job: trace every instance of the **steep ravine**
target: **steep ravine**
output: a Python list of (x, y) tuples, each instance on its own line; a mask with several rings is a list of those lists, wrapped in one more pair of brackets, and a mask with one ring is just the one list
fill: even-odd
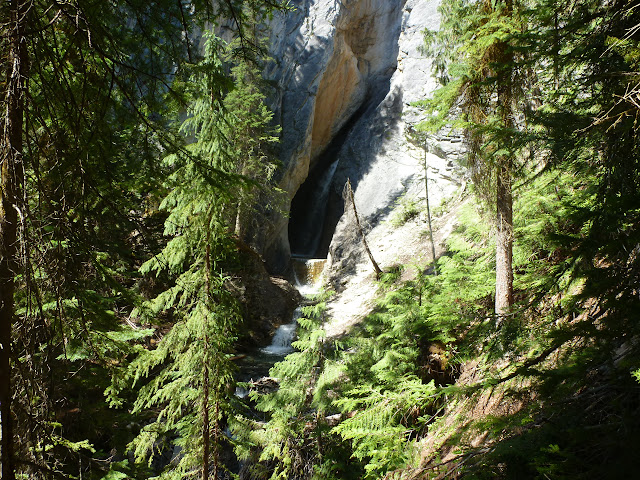
[[(322, 156), (338, 134), (348, 137), (342, 129), (364, 110), (371, 111), (386, 94), (391, 76), (396, 69), (405, 0), (355, 0), (343, 2), (302, 0), (296, 3), (297, 11), (275, 18), (272, 24), (271, 55), (274, 60), (265, 75), (277, 85), (273, 103), (282, 127), (282, 132), (280, 157), (283, 163), (279, 184), (288, 194), (289, 205), (300, 188), (321, 160), (329, 164), (334, 161)], [(286, 270), (291, 252), (288, 234), (288, 219), (284, 216), (274, 220), (263, 246), (263, 252), (268, 265), (275, 272)]]
[(370, 107), (370, 103), (366, 98), (362, 106), (357, 110), (324, 150), (312, 168), (307, 178), (300, 187), (292, 200), (288, 228), (291, 254), (319, 258), (326, 258), (336, 225), (344, 212), (343, 203), (340, 193), (332, 188), (334, 176), (339, 164), (338, 155), (352, 132), (354, 126), (362, 117)]
[[(282, 274), (288, 270), (292, 251), (310, 256), (329, 256), (332, 271), (353, 272), (363, 257), (360, 242), (354, 241), (353, 226), (344, 212), (342, 191), (347, 179), (351, 180), (360, 213), (369, 230), (383, 222), (396, 202), (410, 191), (420, 192), (422, 165), (421, 155), (407, 139), (407, 131), (424, 118), (410, 103), (425, 97), (436, 87), (431, 75), (431, 61), (420, 53), (424, 28), (438, 28), (437, 0), (355, 0), (340, 2), (329, 0), (298, 0), (295, 12), (276, 17), (271, 24), (270, 48), (273, 61), (264, 73), (277, 86), (272, 102), (282, 128), (280, 155), (283, 166), (279, 173), (279, 184), (287, 196), (285, 208), (291, 215), (274, 215), (267, 221), (263, 241), (258, 247), (272, 273)], [(326, 169), (338, 161), (329, 192), (325, 218), (313, 221), (321, 236), (317, 248), (300, 250), (291, 236), (305, 235), (305, 214), (316, 193), (314, 185)], [(455, 138), (444, 136), (431, 139), (429, 160), (439, 184), (433, 188), (437, 195), (449, 195), (457, 183), (444, 179), (456, 175), (452, 170), (452, 161), (460, 152)]]

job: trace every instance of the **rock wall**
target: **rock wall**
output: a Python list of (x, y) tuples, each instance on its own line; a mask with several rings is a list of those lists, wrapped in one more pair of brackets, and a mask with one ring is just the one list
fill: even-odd
[[(282, 128), (280, 186), (287, 192), (289, 203), (316, 164), (335, 160), (323, 158), (323, 151), (340, 160), (332, 185), (333, 195), (329, 215), (339, 219), (342, 213), (341, 192), (347, 178), (351, 179), (359, 212), (370, 227), (384, 218), (398, 198), (413, 189), (418, 193), (422, 168), (422, 154), (406, 138), (407, 129), (421, 120), (420, 113), (410, 103), (427, 97), (436, 86), (431, 74), (431, 63), (419, 52), (424, 28), (437, 28), (439, 21), (437, 10), (438, 0), (293, 0), (297, 11), (275, 17), (270, 27), (270, 48), (273, 61), (266, 70), (266, 76), (277, 85), (273, 105)], [(274, 220), (264, 246), (264, 255), (271, 271), (283, 271), (288, 265), (290, 250), (286, 217)], [(452, 158), (459, 154), (457, 139), (444, 136), (431, 141), (430, 167), (434, 169), (434, 178), (449, 177), (453, 167)], [(334, 264), (354, 259), (360, 247), (351, 240), (350, 225), (345, 216), (339, 223), (331, 243), (331, 258)], [(455, 182), (442, 182), (442, 187), (434, 188), (434, 195), (442, 196), (454, 188)]]

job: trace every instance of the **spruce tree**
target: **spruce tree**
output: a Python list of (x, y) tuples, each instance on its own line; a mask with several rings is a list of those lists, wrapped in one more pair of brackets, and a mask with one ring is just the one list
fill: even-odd
[[(11, 428), (12, 415), (16, 429), (1, 436), (11, 447), (2, 448), (3, 477), (11, 478), (15, 470), (36, 476), (66, 464), (68, 453), (83, 444), (65, 438), (72, 425), (59, 426), (57, 409), (68, 401), (60, 386), (70, 370), (80, 369), (76, 379), (97, 364), (105, 376), (109, 359), (120, 359), (127, 340), (137, 336), (125, 321), (133, 296), (127, 290), (132, 284), (134, 234), (141, 226), (135, 217), (140, 213), (140, 196), (144, 196), (145, 182), (131, 179), (131, 169), (149, 173), (146, 185), (154, 178), (148, 166), (158, 151), (152, 138), (165, 127), (147, 114), (159, 106), (164, 67), (172, 62), (168, 53), (143, 60), (141, 53), (158, 41), (146, 34), (135, 43), (127, 41), (146, 29), (148, 19), (123, 26), (121, 15), (136, 15), (124, 5), (118, 14), (108, 5), (79, 3), (52, 5), (48, 2), (14, 2), (12, 20), (3, 37), (3, 54), (16, 58), (6, 64), (9, 83), (3, 85), (3, 97), (8, 115), (2, 122), (5, 135), (2, 139), (4, 199), (0, 222), (17, 232), (11, 240), (9, 230), (2, 230), (9, 248), (2, 253), (2, 265), (11, 267), (2, 274), (3, 313), (12, 312), (3, 318), (3, 369), (9, 396), (2, 400), (2, 427)], [(172, 23), (168, 15), (153, 18), (160, 30)], [(174, 38), (182, 34), (182, 27), (172, 26), (163, 32)], [(170, 52), (175, 59), (183, 55), (181, 45)], [(32, 400), (11, 404), (11, 398)], [(11, 458), (11, 448), (15, 450), (15, 462)], [(169, 131), (164, 140), (172, 142)], [(147, 89), (139, 88), (143, 80)]]
[(435, 55), (436, 72), (444, 85), (425, 103), (434, 115), (422, 128), (441, 129), (449, 118), (457, 116), (454, 125), (465, 130), (467, 141), (467, 161), (479, 190), (486, 194), (496, 213), (496, 262), (495, 313), (499, 321), (507, 315), (513, 302), (513, 179), (518, 170), (517, 143), (514, 138), (518, 128), (516, 118), (524, 112), (521, 101), (524, 78), (518, 68), (517, 37), (523, 26), (518, 2), (511, 0), (495, 2), (485, 1), (445, 0), (439, 8), (442, 15), (440, 31), (426, 33), (426, 51)]
[(236, 236), (243, 240), (251, 240), (259, 226), (252, 225), (262, 211), (255, 208), (257, 201), (263, 203), (263, 209), (277, 205), (280, 191), (275, 188), (272, 179), (278, 165), (273, 147), (278, 140), (279, 127), (272, 126), (273, 114), (265, 103), (265, 86), (257, 66), (251, 62), (241, 61), (231, 70), (234, 87), (224, 99), (224, 107), (229, 114), (227, 127), (224, 132), (233, 150), (234, 170), (247, 184), (238, 196), (234, 232)]

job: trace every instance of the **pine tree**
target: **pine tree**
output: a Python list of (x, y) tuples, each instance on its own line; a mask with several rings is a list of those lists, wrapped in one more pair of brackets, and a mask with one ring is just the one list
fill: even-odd
[(442, 22), (439, 32), (427, 32), (427, 51), (435, 55), (437, 72), (444, 84), (431, 100), (424, 102), (435, 116), (421, 127), (440, 129), (451, 115), (459, 115), (455, 125), (465, 129), (468, 149), (467, 160), (480, 191), (484, 191), (496, 210), (496, 272), (495, 313), (499, 320), (507, 315), (513, 302), (513, 194), (512, 189), (513, 179), (518, 169), (517, 144), (514, 138), (518, 129), (516, 118), (523, 113), (521, 101), (524, 80), (517, 64), (517, 39), (523, 25), (519, 4), (511, 0), (496, 2), (484, 1), (448, 0), (441, 5)]

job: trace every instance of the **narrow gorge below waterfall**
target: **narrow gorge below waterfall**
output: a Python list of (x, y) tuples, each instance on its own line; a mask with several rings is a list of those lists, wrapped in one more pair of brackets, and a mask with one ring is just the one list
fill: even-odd
[(269, 370), (275, 363), (284, 359), (286, 355), (296, 350), (292, 345), (296, 338), (297, 323), (302, 314), (303, 306), (313, 301), (313, 297), (318, 294), (321, 286), (321, 277), (326, 261), (322, 259), (314, 259), (294, 258), (292, 262), (296, 288), (302, 296), (302, 304), (295, 309), (291, 319), (287, 320), (277, 327), (272, 337), (271, 343), (267, 346), (253, 349), (242, 353), (236, 363), (238, 370), (236, 379), (247, 386), (238, 386), (235, 394), (241, 398), (246, 396), (251, 388), (255, 388), (269, 376)]

